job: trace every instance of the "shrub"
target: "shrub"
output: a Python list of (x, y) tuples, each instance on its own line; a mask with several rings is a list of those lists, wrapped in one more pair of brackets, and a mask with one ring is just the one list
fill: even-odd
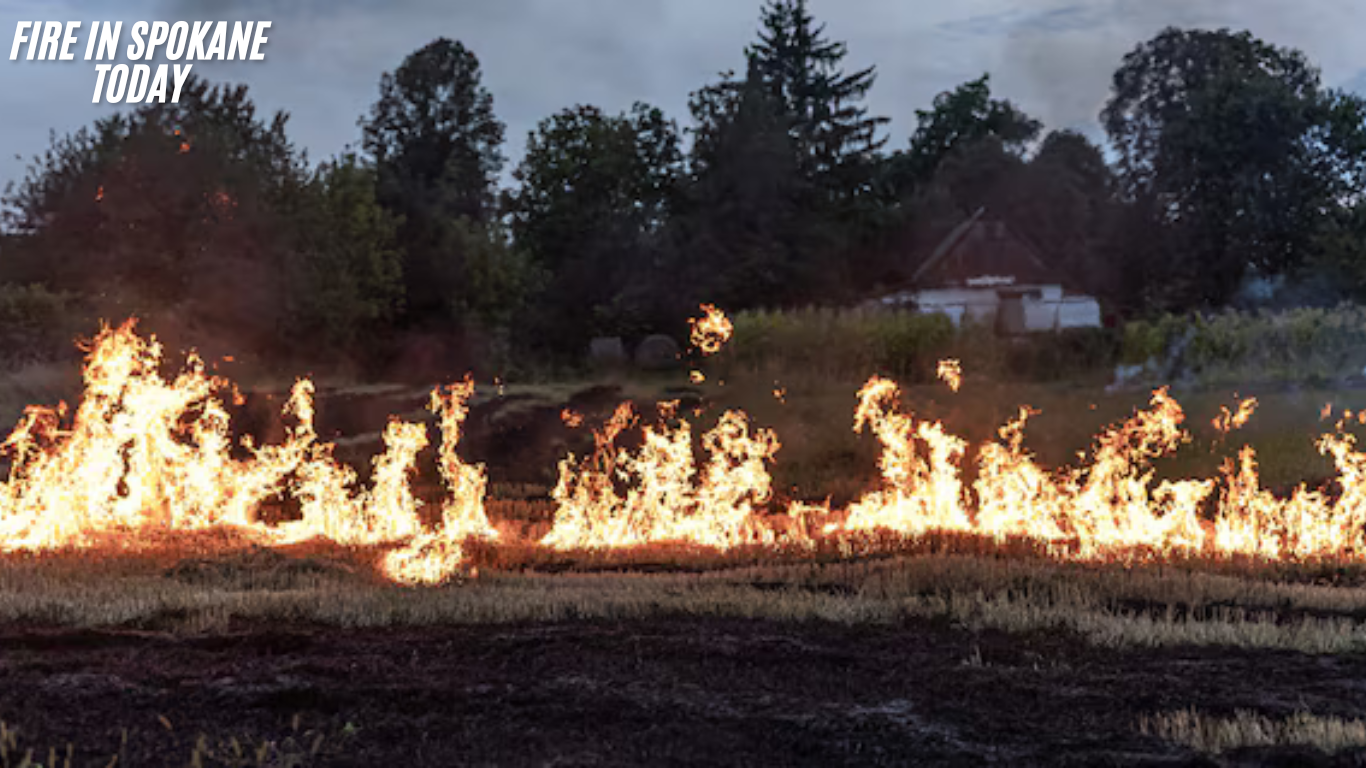
[(0, 284), (0, 357), (7, 366), (12, 368), (32, 363), (45, 362), (68, 357), (75, 352), (73, 341), (80, 332), (90, 332), (84, 325), (84, 320), (75, 310), (75, 300), (70, 294), (53, 292), (40, 285)]
[(802, 369), (814, 374), (837, 375), (855, 372), (859, 375), (875, 370), (914, 380), (932, 377), (938, 360), (949, 351), (955, 332), (952, 322), (942, 315), (925, 315), (903, 312), (811, 308), (802, 310), (778, 312), (759, 311), (743, 313), (736, 317), (734, 337), (728, 348), (727, 362), (748, 369)]
[(1155, 360), (1162, 361), (1173, 373), (1210, 387), (1251, 381), (1308, 384), (1319, 384), (1361, 374), (1366, 362), (1366, 308), (1345, 304), (1333, 309), (1307, 308), (1277, 312), (1226, 312), (1204, 316), (1183, 317), (1167, 315), (1148, 321), (1130, 323), (1124, 330), (1122, 359), (1130, 365)]

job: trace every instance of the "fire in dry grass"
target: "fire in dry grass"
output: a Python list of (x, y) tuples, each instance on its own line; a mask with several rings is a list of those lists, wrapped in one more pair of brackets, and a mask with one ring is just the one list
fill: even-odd
[(962, 380), (962, 371), (960, 361), (953, 359), (940, 360), (938, 364), (937, 374), (940, 380), (947, 384), (954, 393), (958, 392), (961, 386)]
[[(423, 426), (393, 421), (384, 433), (385, 451), (374, 460), (374, 481), (362, 488), (354, 470), (334, 459), (332, 445), (320, 440), (313, 425), (313, 384), (303, 379), (295, 385), (284, 411), (291, 423), (282, 444), (257, 446), (248, 441), (233, 444), (225, 395), (240, 405), (241, 397), (225, 380), (205, 374), (203, 362), (192, 353), (183, 372), (169, 381), (160, 372), (164, 353), (156, 340), (138, 337), (131, 321), (118, 328), (104, 328), (91, 345), (84, 373), (86, 395), (69, 421), (66, 407), (31, 407), (4, 445), (11, 459), (10, 477), (0, 485), (0, 544), (6, 551), (99, 546), (137, 546), (139, 538), (156, 531), (190, 531), (222, 526), (236, 528), (267, 544), (289, 543), (320, 537), (346, 544), (412, 547), (435, 535), (445, 543), (491, 532), (483, 513), (483, 471), (454, 457), (471, 384), (460, 385), (434, 397), (442, 418), (442, 469), (450, 494), (443, 506), (443, 524), (436, 532), (425, 530), (408, 481), (428, 440)], [(405, 564), (402, 548), (386, 562), (390, 576), (405, 581), (440, 581), (460, 566), (459, 546), (449, 546), (437, 556), (425, 549), (421, 568)], [(263, 520), (262, 509), (284, 497), (298, 503), (298, 518), (281, 522)]]
[(1101, 434), (1085, 466), (1051, 473), (1039, 467), (1023, 447), (1023, 429), (1030, 412), (1026, 410), (1001, 430), (1002, 442), (981, 446), (977, 479), (970, 490), (963, 481), (961, 464), (968, 443), (946, 432), (941, 423), (920, 420), (899, 410), (899, 392), (894, 383), (877, 378), (863, 390), (855, 428), (871, 427), (883, 445), (883, 487), (854, 504), (844, 528), (851, 530), (885, 528), (915, 535), (930, 530), (964, 531), (997, 537), (1028, 536), (1052, 542), (1071, 542), (1081, 556), (1093, 556), (1131, 547), (1202, 547), (1205, 534), (1196, 515), (1201, 502), (1214, 489), (1211, 481), (1165, 482), (1152, 488), (1151, 460), (1175, 449), (1187, 437), (1179, 426), (1184, 417), (1179, 406), (1163, 391), (1155, 392), (1150, 409)]
[(1252, 416), (1258, 405), (1256, 398), (1248, 398), (1241, 402), (1236, 411), (1230, 411), (1227, 406), (1221, 406), (1221, 414), (1211, 421), (1213, 426), (1220, 434), (1226, 435), (1233, 430), (1242, 428)]
[[(429, 404), (441, 427), (437, 461), (446, 490), (437, 525), (428, 526), (411, 484), (421, 452), (431, 447), (424, 426), (392, 420), (367, 484), (316, 434), (311, 382), (297, 381), (285, 407), (288, 429), (279, 444), (235, 443), (229, 428), (229, 404), (242, 399), (227, 381), (208, 374), (196, 355), (173, 380), (161, 375), (162, 350), (155, 340), (139, 337), (131, 323), (101, 332), (88, 350), (84, 398), (72, 414), (65, 406), (30, 408), (3, 446), (10, 459), (10, 475), (0, 486), (0, 548), (6, 551), (131, 545), (158, 532), (231, 527), (264, 544), (284, 544), (322, 537), (347, 545), (379, 545), (389, 549), (380, 566), (390, 578), (407, 583), (441, 582), (462, 567), (467, 537), (497, 538), (485, 511), (486, 475), (482, 467), (464, 463), (456, 451), (475, 386), (470, 380), (435, 391)], [(789, 517), (835, 519), (826, 534), (883, 529), (910, 535), (944, 531), (1042, 540), (1063, 557), (1100, 558), (1142, 549), (1162, 553), (1235, 553), (1271, 558), (1366, 558), (1366, 457), (1342, 422), (1317, 445), (1337, 466), (1338, 495), (1301, 487), (1285, 498), (1262, 489), (1254, 451), (1247, 447), (1214, 478), (1155, 482), (1154, 461), (1190, 441), (1181, 407), (1164, 389), (1154, 393), (1148, 408), (1101, 433), (1079, 466), (1050, 470), (1040, 466), (1025, 447), (1025, 425), (1034, 412), (1025, 407), (990, 441), (973, 451), (966, 440), (904, 409), (896, 382), (875, 377), (860, 391), (854, 429), (870, 431), (882, 445), (882, 483), (841, 513), (812, 505), (793, 504)], [(592, 455), (561, 461), (554, 523), (541, 543), (559, 550), (675, 542), (726, 549), (780, 538), (763, 514), (773, 499), (769, 466), (781, 444), (772, 430), (752, 428), (743, 412), (725, 411), (695, 450), (692, 426), (672, 403), (661, 406), (658, 418), (643, 426), (631, 404), (623, 404), (596, 435)], [(1223, 435), (1247, 423), (1257, 404), (1247, 399), (1234, 412), (1226, 408), (1212, 424)], [(297, 511), (287, 520), (272, 520), (266, 511), (287, 499)], [(820, 534), (803, 525), (786, 540), (808, 540)], [(969, 456), (977, 463), (970, 482), (963, 467)], [(565, 411), (566, 424), (583, 423), (580, 415)], [(621, 438), (639, 427), (639, 445)]]
[[(942, 425), (901, 412), (896, 384), (875, 378), (862, 391), (855, 429), (871, 428), (883, 445), (883, 486), (852, 505), (844, 530), (887, 529), (912, 534), (933, 530), (961, 531), (997, 537), (1026, 536), (1057, 544), (1057, 553), (1072, 557), (1095, 558), (1133, 551), (1240, 554), (1272, 558), (1360, 558), (1366, 555), (1366, 455), (1357, 449), (1355, 437), (1342, 431), (1320, 437), (1318, 448), (1335, 461), (1341, 493), (1335, 497), (1302, 486), (1288, 498), (1279, 498), (1261, 487), (1253, 448), (1244, 446), (1237, 461), (1228, 461), (1220, 478), (1154, 482), (1153, 462), (1189, 441), (1181, 407), (1164, 389), (1154, 393), (1149, 408), (1102, 433), (1080, 467), (1048, 471), (1039, 466), (1024, 448), (1024, 425), (1032, 412), (1025, 409), (1000, 431), (1001, 441), (979, 446), (977, 478), (969, 490), (961, 480), (966, 442), (945, 432)], [(1224, 432), (1246, 423), (1256, 405), (1250, 400), (1214, 422)], [(1200, 517), (1204, 507), (1213, 508), (1212, 520)]]
[(384, 561), (384, 571), (396, 580), (411, 583), (434, 583), (444, 580), (463, 563), (462, 541), (471, 536), (497, 538), (498, 534), (491, 526), (484, 508), (487, 480), (483, 467), (467, 464), (461, 460), (456, 451), (463, 424), (468, 415), (468, 402), (474, 391), (474, 381), (467, 379), (463, 382), (433, 392), (429, 407), (438, 416), (443, 439), (438, 454), (439, 471), (448, 491), (442, 502), (440, 527), (434, 530), (421, 529), (410, 533), (403, 547), (389, 552)]
[(700, 307), (704, 314), (703, 317), (690, 319), (692, 344), (704, 355), (716, 354), (730, 339), (733, 333), (733, 325), (729, 318), (719, 309), (713, 305), (704, 304)]
[(642, 444), (632, 451), (618, 445), (619, 436), (639, 421), (632, 405), (622, 404), (601, 431), (595, 432), (596, 450), (581, 462), (572, 455), (561, 462), (559, 482), (553, 494), (558, 506), (552, 529), (541, 542), (556, 549), (627, 547), (663, 542), (689, 543), (725, 549), (742, 544), (771, 540), (772, 536), (754, 514), (771, 496), (771, 480), (767, 465), (780, 446), (775, 434), (767, 429), (751, 432), (746, 415), (732, 410), (723, 414), (716, 427), (704, 435), (701, 442), (708, 458), (699, 471), (694, 458), (690, 423), (676, 416), (677, 403), (660, 405), (660, 423), (641, 428)]

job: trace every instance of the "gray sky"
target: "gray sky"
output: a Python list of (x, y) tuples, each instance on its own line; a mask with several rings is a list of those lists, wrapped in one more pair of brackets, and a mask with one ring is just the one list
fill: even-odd
[[(287, 109), (291, 136), (316, 162), (360, 141), (356, 121), (376, 98), (380, 73), (394, 69), (408, 53), (442, 35), (462, 41), (479, 56), (498, 116), (507, 123), (509, 168), (520, 156), (526, 134), (540, 119), (564, 107), (586, 102), (616, 113), (638, 99), (657, 105), (685, 126), (687, 95), (723, 70), (741, 67), (743, 47), (754, 39), (761, 0), (243, 0), (140, 0), (114, 3), (89, 0), (0, 0), (0, 30), (8, 52), (18, 20), (82, 20), (82, 36), (93, 21), (125, 20), (123, 49), (133, 20), (270, 20), (272, 24), (264, 62), (194, 64), (196, 74), (247, 83), (262, 114)], [(877, 64), (878, 81), (868, 100), (873, 112), (891, 117), (891, 148), (903, 147), (914, 124), (915, 109), (928, 107), (935, 94), (990, 71), (995, 95), (1011, 99), (1052, 128), (1073, 127), (1092, 132), (1112, 74), (1124, 53), (1168, 25), (1245, 28), (1270, 42), (1300, 48), (1323, 70), (1325, 83), (1366, 93), (1366, 3), (1361, 0), (946, 0), (811, 0), (810, 6), (831, 37), (849, 43), (848, 68)], [(47, 147), (49, 131), (70, 132), (115, 108), (90, 104), (95, 82), (94, 62), (11, 62), (5, 59), (0, 74), (0, 184), (20, 178), (29, 159)]]

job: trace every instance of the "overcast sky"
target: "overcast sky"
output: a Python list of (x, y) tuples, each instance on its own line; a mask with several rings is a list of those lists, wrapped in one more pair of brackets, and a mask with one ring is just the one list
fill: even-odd
[[(376, 98), (380, 73), (394, 69), (407, 54), (441, 35), (460, 40), (479, 56), (498, 116), (507, 123), (509, 167), (520, 157), (526, 134), (540, 119), (564, 107), (586, 102), (616, 113), (638, 99), (657, 105), (685, 126), (687, 94), (727, 69), (741, 68), (743, 47), (754, 39), (761, 0), (143, 0), (116, 3), (87, 0), (0, 0), (0, 27), (7, 52), (19, 20), (82, 20), (82, 35), (93, 21), (125, 20), (123, 49), (133, 20), (270, 20), (265, 62), (194, 64), (196, 74), (247, 83), (261, 112), (289, 111), (291, 137), (319, 161), (360, 140), (356, 121)], [(1167, 25), (1244, 28), (1271, 42), (1303, 49), (1323, 71), (1325, 83), (1366, 93), (1366, 2), (1358, 0), (943, 0), (811, 0), (810, 6), (831, 37), (849, 43), (848, 69), (876, 64), (879, 78), (868, 100), (873, 112), (891, 117), (891, 148), (904, 147), (918, 108), (926, 108), (937, 93), (990, 71), (995, 95), (1011, 99), (1052, 128), (1075, 127), (1092, 133), (1112, 75), (1123, 54)], [(29, 158), (47, 148), (49, 131), (70, 132), (115, 108), (90, 104), (95, 82), (94, 62), (6, 62), (0, 70), (0, 184), (22, 177)]]

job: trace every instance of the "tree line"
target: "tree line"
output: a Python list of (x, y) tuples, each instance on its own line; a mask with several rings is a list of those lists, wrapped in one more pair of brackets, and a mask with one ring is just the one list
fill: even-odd
[(686, 315), (704, 300), (731, 309), (853, 303), (905, 282), (936, 239), (983, 205), (1029, 240), (1080, 290), (1096, 295), (1117, 318), (1214, 308), (1242, 300), (1250, 280), (1276, 281), (1282, 301), (1329, 303), (1366, 297), (1366, 103), (1354, 94), (1327, 88), (1305, 54), (1260, 40), (1245, 32), (1169, 29), (1138, 45), (1120, 61), (1101, 117), (1107, 148), (1072, 130), (1049, 130), (1010, 101), (994, 97), (986, 75), (941, 94), (922, 111), (905, 146), (888, 146), (886, 117), (871, 114), (865, 102), (878, 73), (844, 68), (847, 46), (830, 38), (802, 0), (767, 0), (742, 70), (724, 73), (691, 94), (686, 127), (645, 102), (617, 115), (581, 104), (545, 117), (530, 134), (509, 188), (502, 188), (505, 133), (476, 54), (459, 41), (437, 38), (380, 78), (378, 100), (360, 121), (360, 149), (314, 166), (285, 133), (287, 115), (258, 116), (245, 88), (191, 79), (178, 104), (150, 105), (60, 137), (5, 196), (0, 281), (41, 307), (61, 306), (91, 316), (147, 315), (195, 340), (224, 339), (260, 355), (390, 362), (398, 340), (418, 335), (456, 340), (451, 365), (508, 367), (520, 361), (579, 361), (591, 338), (681, 331)]

